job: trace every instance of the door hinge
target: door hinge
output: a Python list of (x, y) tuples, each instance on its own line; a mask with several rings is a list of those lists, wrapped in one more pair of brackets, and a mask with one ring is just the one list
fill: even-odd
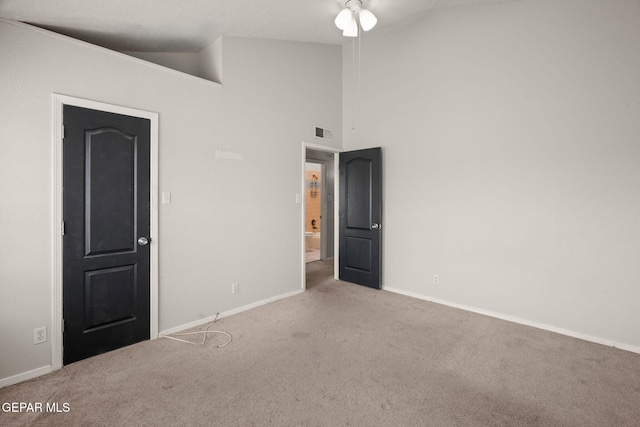
[(65, 128), (64, 124), (61, 129), (61, 138), (63, 141), (66, 135)]
[(64, 236), (65, 234), (65, 221), (62, 221), (61, 224), (61, 235)]
[(64, 332), (65, 330), (65, 323), (64, 319), (61, 319), (61, 331)]

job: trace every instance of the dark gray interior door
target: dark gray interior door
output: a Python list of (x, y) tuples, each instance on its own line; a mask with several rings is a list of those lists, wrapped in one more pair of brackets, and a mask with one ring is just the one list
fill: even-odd
[(63, 215), (64, 225), (63, 248), (63, 314), (64, 320), (63, 347), (63, 363), (66, 364), (150, 338), (150, 120), (65, 105), (63, 112), (64, 131), (63, 154)]
[(382, 210), (382, 161), (381, 148), (368, 149), (341, 153), (339, 169), (340, 173), (339, 264), (339, 275), (341, 280), (359, 284), (377, 289), (381, 289), (381, 244)]

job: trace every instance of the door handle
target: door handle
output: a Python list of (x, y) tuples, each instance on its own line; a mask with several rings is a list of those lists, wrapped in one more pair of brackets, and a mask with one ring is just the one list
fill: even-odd
[(140, 237), (137, 242), (139, 246), (144, 246), (148, 245), (151, 241), (151, 238), (149, 237)]
[(381, 225), (377, 223), (375, 223), (371, 225), (371, 229), (374, 230), (381, 230)]

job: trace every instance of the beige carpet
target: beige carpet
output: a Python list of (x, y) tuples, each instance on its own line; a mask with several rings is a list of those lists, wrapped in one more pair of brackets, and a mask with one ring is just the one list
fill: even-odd
[(217, 321), (215, 327), (233, 334), (233, 342), (224, 348), (215, 348), (225, 337), (214, 338), (203, 347), (162, 339), (146, 342), (67, 366), (58, 372), (0, 390), (0, 402), (44, 402), (69, 403), (69, 413), (0, 414), (0, 425), (210, 426), (640, 426), (640, 355), (606, 347), (531, 328), (382, 291), (325, 279), (331, 273), (332, 265), (318, 262), (308, 265), (308, 292)]

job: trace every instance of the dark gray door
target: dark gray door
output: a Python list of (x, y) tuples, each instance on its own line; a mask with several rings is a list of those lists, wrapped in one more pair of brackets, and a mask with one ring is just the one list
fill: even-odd
[(341, 280), (359, 284), (377, 289), (381, 289), (381, 255), (382, 199), (382, 161), (381, 148), (370, 149), (341, 153), (339, 169), (340, 173), (339, 264), (339, 275)]
[(67, 364), (95, 355), (148, 339), (150, 335), (150, 120), (65, 105), (63, 112), (64, 131), (63, 154), (63, 215), (64, 225), (63, 248), (63, 315), (64, 319), (63, 350), (63, 363)]

